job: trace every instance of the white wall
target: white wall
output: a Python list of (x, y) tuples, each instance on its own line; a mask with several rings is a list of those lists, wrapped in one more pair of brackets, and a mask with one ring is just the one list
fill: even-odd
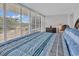
[[(65, 14), (63, 15), (58, 15), (48, 16), (45, 18), (46, 24), (45, 22), (45, 27), (50, 27), (51, 24), (53, 26), (51, 27), (56, 27), (60, 24), (69, 24), (68, 21), (68, 20), (70, 17), (70, 15)], [(68, 19), (68, 17), (69, 17), (69, 18)]]
[(72, 29), (74, 26), (74, 14), (70, 14), (69, 16), (68, 14), (68, 24)]
[(79, 17), (79, 6), (75, 6), (77, 7), (73, 7), (73, 11), (71, 15), (69, 17), (69, 25), (72, 27), (74, 27), (75, 23)]
[(75, 7), (77, 8), (73, 8), (73, 10), (72, 14), (69, 14), (59, 15), (47, 16), (45, 20), (45, 27), (50, 27), (51, 24), (53, 26), (51, 27), (56, 27), (60, 24), (68, 24), (72, 29), (74, 27), (75, 23), (79, 17), (79, 7)]
[(79, 7), (75, 7), (73, 11), (74, 15), (74, 20), (73, 21), (74, 23), (72, 24), (76, 24), (75, 23), (79, 17)]
[(72, 6), (71, 11), (71, 13), (65, 14), (56, 15), (48, 16), (45, 18), (45, 27), (50, 27), (51, 24), (53, 26), (51, 27), (56, 27), (60, 24), (68, 24), (72, 29), (74, 27), (75, 23), (79, 17), (79, 5), (75, 5), (77, 6)]

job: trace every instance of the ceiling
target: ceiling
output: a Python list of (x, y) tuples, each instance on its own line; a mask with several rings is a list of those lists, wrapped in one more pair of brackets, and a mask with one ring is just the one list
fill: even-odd
[(23, 3), (23, 5), (24, 5), (36, 11), (37, 11), (42, 14), (46, 16), (56, 15), (65, 14), (72, 14), (74, 9), (77, 8), (79, 8), (79, 3)]

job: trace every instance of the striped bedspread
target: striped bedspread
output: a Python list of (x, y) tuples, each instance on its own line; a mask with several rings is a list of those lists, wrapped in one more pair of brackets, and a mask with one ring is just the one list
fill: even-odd
[(68, 30), (67, 28), (63, 34), (63, 37), (67, 47), (69, 53), (70, 54), (68, 55), (75, 56), (79, 55), (79, 30), (73, 28), (69, 28)]
[(0, 43), (0, 56), (41, 56), (39, 55), (43, 56), (48, 55), (49, 50), (50, 52), (50, 47), (51, 47), (54, 41), (53, 37), (53, 33), (43, 32), (38, 32), (31, 34), (26, 36), (26, 35), (22, 37), (17, 38), (12, 40), (10, 40), (6, 42)]

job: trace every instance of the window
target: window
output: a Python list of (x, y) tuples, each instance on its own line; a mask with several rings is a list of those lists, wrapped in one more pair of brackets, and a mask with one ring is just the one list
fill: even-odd
[(20, 36), (21, 34), (21, 27), (20, 23), (21, 25), (20, 14), (20, 7), (18, 5), (14, 4), (7, 4), (6, 7), (6, 25), (7, 35), (7, 39), (11, 39), (17, 36)]
[(12, 39), (16, 37), (18, 37), (29, 33), (29, 29), (30, 31), (30, 33), (37, 32), (35, 31), (41, 30), (41, 15), (40, 15), (37, 13), (33, 11), (32, 11), (29, 13), (30, 10), (29, 9), (25, 7), (15, 3), (14, 5), (14, 3), (8, 4), (9, 3), (3, 4), (0, 3), (0, 42), (5, 40)]
[(32, 16), (32, 23), (31, 26), (32, 24), (32, 29), (35, 29), (35, 16)]
[(4, 25), (3, 20), (3, 4), (0, 3), (0, 42), (3, 41), (4, 37), (4, 30), (3, 25), (4, 27), (3, 23)]
[(32, 12), (31, 13), (31, 30), (32, 32), (41, 31), (41, 17), (38, 13)]
[(21, 21), (22, 19), (22, 35), (24, 35), (28, 33), (29, 33), (29, 10), (26, 8), (22, 8), (22, 16), (21, 14), (22, 18)]
[(38, 29), (42, 28), (40, 27), (41, 25), (41, 19), (40, 15), (37, 15), (36, 18), (36, 28), (40, 28)]
[(45, 31), (45, 17), (43, 16), (41, 16), (41, 24), (40, 28), (41, 26), (41, 31)]
[(35, 31), (36, 27), (35, 28), (36, 23), (35, 14), (34, 12), (31, 12), (31, 30), (32, 32)]

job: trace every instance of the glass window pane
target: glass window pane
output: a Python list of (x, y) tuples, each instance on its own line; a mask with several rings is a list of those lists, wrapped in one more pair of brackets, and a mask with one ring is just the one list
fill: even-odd
[(7, 35), (7, 39), (11, 39), (17, 37), (18, 35), (19, 37), (21, 33), (21, 29), (20, 26), (21, 28), (20, 23), (21, 23), (20, 18), (20, 7), (18, 5), (14, 4), (7, 4), (6, 9), (7, 7), (6, 14), (6, 25)]
[(41, 30), (41, 21), (42, 23), (41, 19), (41, 15), (39, 18), (39, 26)]
[(35, 23), (36, 21), (35, 20), (36, 16), (35, 18), (35, 13), (33, 12), (31, 12), (31, 30), (34, 30), (35, 28)]
[(4, 32), (3, 27), (3, 4), (0, 3), (0, 43), (2, 40), (3, 42), (4, 36), (3, 30)]
[(23, 35), (29, 33), (29, 15), (28, 14), (29, 10), (26, 8), (22, 8), (22, 33)]
[(36, 28), (40, 28), (38, 29), (42, 28), (40, 27), (41, 23), (41, 19), (40, 15), (37, 15), (36, 18)]
[(34, 28), (35, 30), (35, 16), (32, 16), (32, 26), (31, 24), (33, 30)]

